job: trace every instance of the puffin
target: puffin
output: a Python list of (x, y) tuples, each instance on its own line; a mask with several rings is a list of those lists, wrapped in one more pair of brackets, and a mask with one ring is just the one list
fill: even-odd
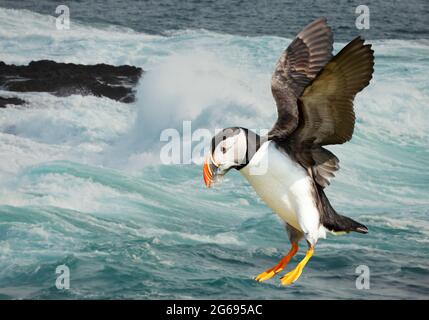
[(281, 277), (281, 283), (286, 286), (295, 282), (300, 276), (305, 266), (312, 256), (319, 238), (326, 238), (327, 233), (340, 234), (354, 232), (366, 234), (368, 230), (366, 226), (350, 218), (336, 212), (324, 192), (339, 169), (339, 159), (324, 146), (344, 143), (352, 139), (355, 123), (355, 115), (353, 105), (355, 96), (369, 84), (374, 70), (374, 52), (361, 36), (357, 36), (333, 57), (333, 35), (326, 18), (322, 17), (307, 25), (281, 54), (271, 78), (271, 89), (277, 108), (277, 120), (267, 135), (260, 135), (251, 130), (241, 127), (232, 127), (221, 130), (212, 138), (209, 150), (204, 158), (203, 169), (203, 178), (206, 186), (210, 187), (221, 180), (229, 170), (236, 169), (245, 177), (265, 204), (284, 221), (291, 245), (289, 252), (274, 266), (256, 276), (255, 280), (261, 282), (271, 278), (283, 270), (298, 251), (300, 241), (305, 239), (308, 246), (305, 256), (292, 270)]

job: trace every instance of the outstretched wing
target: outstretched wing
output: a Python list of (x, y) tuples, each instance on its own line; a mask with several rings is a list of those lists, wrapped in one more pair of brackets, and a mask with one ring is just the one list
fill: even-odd
[(324, 145), (341, 144), (351, 139), (354, 130), (355, 118), (353, 107), (353, 102), (355, 95), (368, 85), (373, 73), (374, 60), (373, 51), (370, 44), (365, 45), (363, 40), (359, 37), (352, 41), (337, 54), (323, 69), (312, 83), (306, 87), (298, 101), (299, 113), (299, 123), (297, 129), (289, 136), (288, 146), (301, 164), (307, 168), (311, 167), (314, 178), (318, 184), (324, 187), (329, 184), (330, 179), (338, 168), (338, 160), (332, 153), (321, 147)]
[(353, 102), (355, 95), (368, 85), (372, 77), (374, 61), (373, 51), (370, 44), (364, 45), (364, 41), (358, 36), (339, 52), (323, 69), (317, 77), (304, 91), (300, 99), (300, 119), (298, 128), (291, 137), (296, 143), (302, 144), (311, 143), (315, 145), (320, 145), (341, 144), (351, 139), (354, 130), (355, 118), (353, 107)]
[(275, 70), (272, 76), (271, 85), (272, 93), (277, 104), (278, 118), (275, 124), (269, 133), (269, 138), (283, 139), (290, 135), (298, 126), (299, 119), (298, 100), (304, 90), (332, 57), (332, 48), (333, 40), (331, 28), (326, 24), (326, 18), (320, 18), (307, 26), (302, 30), (282, 54), (277, 62)]

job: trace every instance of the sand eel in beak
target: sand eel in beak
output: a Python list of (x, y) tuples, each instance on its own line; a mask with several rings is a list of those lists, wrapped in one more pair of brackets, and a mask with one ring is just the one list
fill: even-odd
[(339, 161), (337, 157), (322, 146), (345, 143), (350, 140), (354, 130), (355, 118), (353, 103), (355, 95), (368, 85), (373, 73), (374, 59), (372, 47), (359, 37), (346, 45), (336, 56), (332, 56), (333, 42), (332, 30), (327, 26), (325, 17), (311, 23), (301, 31), (279, 58), (271, 82), (272, 91), (277, 107), (278, 118), (268, 135), (263, 137), (245, 128), (227, 128), (212, 138), (211, 150), (204, 163), (204, 180), (207, 186), (211, 186), (220, 177), (226, 174), (232, 168), (239, 170), (266, 204), (284, 221), (292, 246), (289, 252), (273, 267), (256, 276), (257, 281), (267, 280), (283, 270), (298, 250), (298, 241), (305, 239), (309, 247), (304, 257), (293, 270), (283, 276), (280, 281), (285, 285), (289, 285), (298, 279), (307, 263), (313, 255), (316, 243), (320, 237), (325, 237), (327, 231), (335, 233), (347, 233), (353, 231), (367, 234), (367, 227), (336, 212), (331, 205), (324, 191), (339, 168)]

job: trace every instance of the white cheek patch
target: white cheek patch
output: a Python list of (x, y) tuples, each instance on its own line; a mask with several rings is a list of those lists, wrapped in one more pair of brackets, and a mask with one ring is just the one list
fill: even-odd
[[(216, 148), (214, 154), (214, 163), (226, 166), (238, 165), (242, 164), (245, 159), (246, 155), (247, 146), (246, 135), (242, 130), (239, 134), (232, 137), (227, 138), (221, 142), (219, 144)], [(226, 153), (221, 151), (226, 148)]]
[(235, 137), (237, 136), (232, 137), (228, 138), (223, 141), (223, 147), (227, 148), (225, 149), (229, 149), (235, 146), (233, 145), (236, 145), (236, 141)]
[[(228, 162), (234, 158), (230, 159), (229, 152), (229, 150), (226, 146), (225, 147), (223, 142), (221, 142), (217, 147), (214, 154), (215, 161), (220, 165), (222, 165)], [(222, 152), (223, 148), (227, 149), (228, 150), (226, 153)]]

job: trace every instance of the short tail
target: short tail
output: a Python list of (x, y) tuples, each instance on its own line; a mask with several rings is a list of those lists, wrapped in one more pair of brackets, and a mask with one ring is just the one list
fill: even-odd
[(352, 231), (365, 234), (368, 232), (368, 228), (364, 225), (352, 219), (342, 215), (338, 214), (332, 207), (322, 187), (316, 184), (318, 190), (320, 201), (322, 206), (321, 221), (324, 227), (328, 230), (334, 233), (341, 233), (345, 232), (347, 233)]

